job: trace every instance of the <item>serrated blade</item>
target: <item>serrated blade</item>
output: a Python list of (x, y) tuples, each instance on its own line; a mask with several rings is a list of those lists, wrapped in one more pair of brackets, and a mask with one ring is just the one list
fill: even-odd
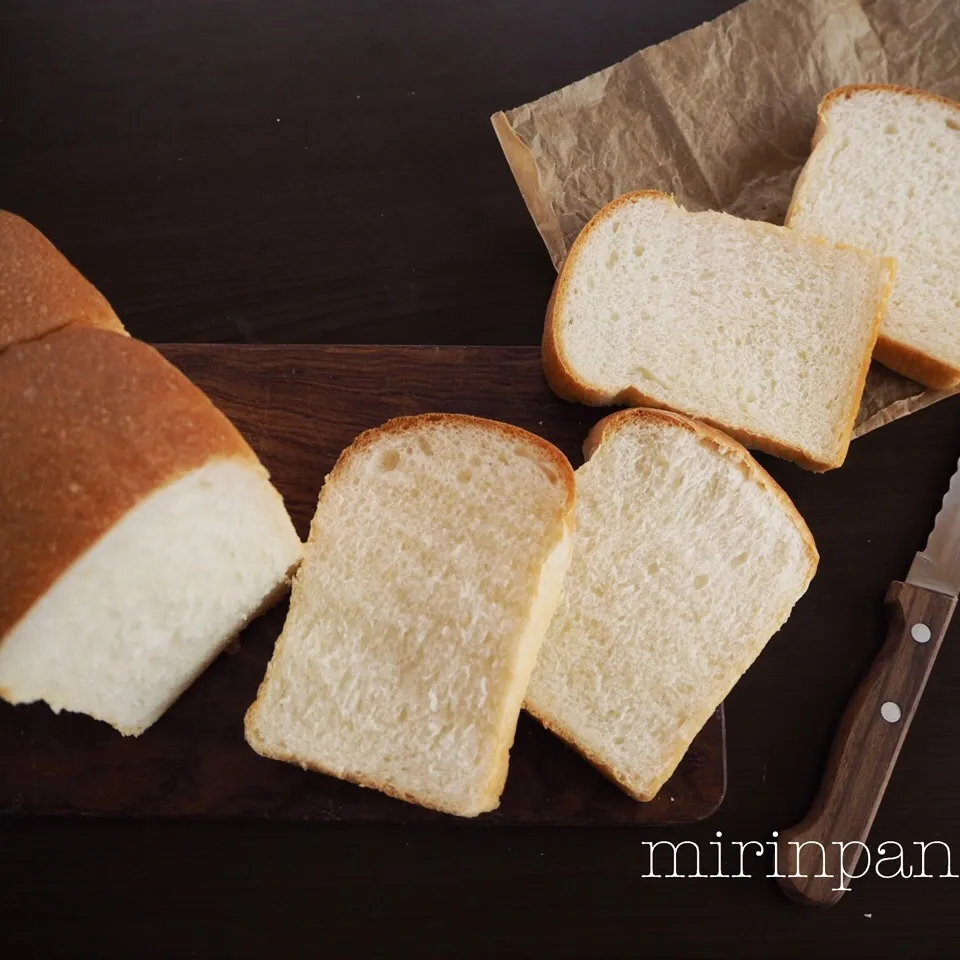
[(956, 596), (960, 593), (960, 461), (952, 477), (924, 550), (916, 554), (906, 579), (908, 583), (945, 594)]

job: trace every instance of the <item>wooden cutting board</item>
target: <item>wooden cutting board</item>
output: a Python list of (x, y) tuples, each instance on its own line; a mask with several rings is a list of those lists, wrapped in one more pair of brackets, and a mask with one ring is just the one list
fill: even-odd
[[(182, 817), (236, 817), (358, 822), (461, 822), (325, 776), (259, 757), (243, 742), (242, 715), (253, 699), (286, 614), (286, 601), (250, 626), (156, 725), (139, 738), (123, 738), (106, 725), (80, 715), (55, 715), (43, 704), (14, 708), (0, 702), (0, 811), (29, 815), (62, 814)], [(306, 537), (321, 485), (342, 449), (362, 431), (395, 416), (433, 411), (460, 412), (503, 420), (535, 432), (559, 446), (577, 467), (582, 461), (580, 447), (591, 426), (606, 412), (563, 402), (554, 396), (543, 380), (538, 349), (477, 347), (201, 345), (162, 346), (162, 352), (208, 393), (241, 430), (270, 471), (302, 537)], [(501, 807), (476, 821), (497, 824), (628, 824), (690, 822), (705, 818), (720, 804), (726, 787), (723, 707), (705, 725), (674, 775), (653, 801), (643, 804), (631, 800), (525, 713), (521, 716)]]

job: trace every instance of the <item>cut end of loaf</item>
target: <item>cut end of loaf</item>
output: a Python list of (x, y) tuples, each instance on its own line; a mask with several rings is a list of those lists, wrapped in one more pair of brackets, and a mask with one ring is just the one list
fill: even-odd
[(0, 696), (14, 704), (44, 701), (55, 711), (81, 712), (110, 724), (125, 735), (139, 735), (152, 725), (251, 619), (280, 597), (300, 558), (301, 545), (280, 497), (257, 466), (245, 460), (220, 459), (212, 461), (163, 487), (132, 509), (69, 567), (0, 643)]
[(635, 409), (612, 414), (595, 427), (584, 446), (588, 460), (578, 472), (578, 527), (560, 606), (552, 620), (526, 695), (526, 708), (637, 800), (651, 800), (673, 772), (696, 733), (785, 620), (814, 575), (819, 558), (810, 532), (786, 495), (739, 444), (718, 431), (683, 416), (660, 410)]
[(562, 454), (545, 441), (505, 424), (452, 414), (397, 419), (364, 434), (345, 451), (323, 487), (304, 562), (295, 580), (289, 616), (257, 697), (246, 718), (247, 741), (260, 754), (372, 787), (399, 798), (461, 816), (474, 816), (498, 806), (523, 695), (567, 566), (575, 489), (572, 469)]
[(674, 409), (714, 424), (745, 443), (821, 471), (839, 466), (845, 457), (888, 290), (890, 267), (877, 256), (858, 249), (842, 248), (780, 228), (711, 212), (689, 213), (664, 194), (645, 192), (624, 196), (601, 210), (579, 235), (556, 282), (545, 324), (543, 350), (545, 376), (555, 391), (566, 398), (597, 405), (623, 404)]

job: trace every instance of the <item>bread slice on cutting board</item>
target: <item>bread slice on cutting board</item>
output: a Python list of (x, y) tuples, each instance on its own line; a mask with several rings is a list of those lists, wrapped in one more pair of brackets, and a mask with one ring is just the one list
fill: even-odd
[(845, 457), (895, 265), (873, 254), (832, 245), (787, 229), (714, 212), (689, 213), (661, 192), (646, 191), (625, 195), (602, 209), (579, 234), (559, 275), (547, 313), (543, 346), (544, 370), (549, 383), (561, 397), (597, 405), (620, 404), (674, 409), (714, 424), (747, 445), (791, 459), (814, 470), (838, 467)]
[(236, 429), (199, 389), (148, 345), (114, 333), (71, 325), (36, 340), (11, 346), (0, 355), (0, 697), (14, 704), (44, 701), (54, 709), (81, 712), (111, 724), (125, 734), (139, 734), (152, 725), (250, 619), (280, 595), (300, 557), (302, 546), (268, 474)]
[(44, 235), (24, 219), (5, 211), (0, 211), (0, 351), (13, 343), (34, 339), (70, 323), (106, 329), (125, 334), (125, 329), (102, 294), (79, 273)]
[(786, 224), (807, 233), (860, 246), (897, 259), (897, 276), (874, 355), (881, 363), (927, 386), (942, 389), (960, 384), (960, 103), (917, 90), (885, 85), (859, 85), (840, 88), (828, 94), (820, 104), (813, 151), (797, 181)]
[(569, 560), (575, 493), (573, 471), (565, 457), (548, 442), (509, 425), (471, 417), (436, 414), (396, 419), (361, 435), (341, 456), (322, 489), (303, 563), (294, 581), (289, 615), (255, 702), (246, 716), (246, 739), (258, 753), (352, 781), (425, 806), (470, 817), (498, 806), (523, 695)]
[(712, 428), (675, 413), (636, 408), (612, 414), (594, 427), (585, 444), (586, 463), (577, 471), (577, 523), (573, 556), (560, 604), (547, 633), (526, 696), (525, 707), (637, 800), (651, 800), (670, 776), (698, 731), (785, 620), (814, 575), (819, 558), (810, 532), (785, 494), (742, 446)]

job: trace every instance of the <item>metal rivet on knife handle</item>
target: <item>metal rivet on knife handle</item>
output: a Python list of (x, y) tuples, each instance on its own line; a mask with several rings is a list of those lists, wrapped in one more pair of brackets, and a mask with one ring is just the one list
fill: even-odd
[(881, 708), (881, 715), (883, 719), (890, 723), (896, 723), (901, 719), (902, 711), (898, 704), (892, 701), (886, 701)]

